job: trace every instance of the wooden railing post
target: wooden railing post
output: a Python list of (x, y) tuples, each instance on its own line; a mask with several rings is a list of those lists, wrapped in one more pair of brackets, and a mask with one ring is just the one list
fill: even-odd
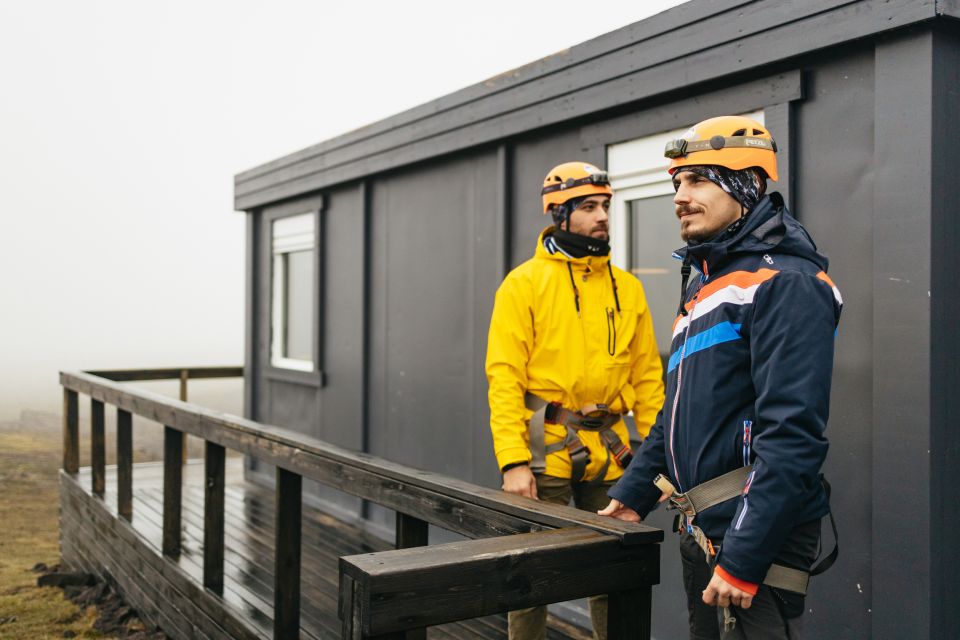
[(302, 478), (299, 474), (277, 467), (276, 472), (275, 558), (274, 623), (274, 638), (278, 640), (297, 640), (300, 635), (300, 581), (301, 559)]
[(609, 594), (608, 617), (608, 640), (650, 640), (652, 631), (651, 627), (652, 605), (652, 589), (649, 585), (635, 589)]
[(117, 509), (120, 516), (128, 520), (132, 519), (132, 472), (133, 458), (132, 435), (132, 414), (125, 410), (117, 408), (117, 491)]
[(219, 594), (223, 593), (224, 579), (224, 524), (225, 514), (224, 510), (225, 480), (225, 447), (206, 441), (205, 446), (205, 483), (203, 574), (204, 586)]
[(105, 427), (104, 402), (92, 398), (91, 403), (91, 452), (92, 484), (91, 489), (93, 494), (102, 497), (105, 491)]
[[(181, 369), (179, 373), (179, 399), (183, 402), (188, 402), (188, 389), (189, 369)], [(188, 450), (189, 436), (185, 435), (183, 439), (182, 452), (182, 462), (185, 463), (188, 461)]]
[(181, 550), (182, 473), (182, 458), (183, 432), (165, 425), (164, 430), (164, 476), (163, 483), (164, 487), (163, 506), (163, 537), (162, 550), (165, 555), (178, 556)]
[(410, 548), (424, 546), (428, 545), (428, 523), (420, 519), (401, 512), (396, 512), (396, 548)]
[(79, 470), (79, 421), (78, 392), (64, 388), (63, 403), (63, 468), (66, 473), (76, 475)]
[[(415, 517), (398, 511), (396, 515), (396, 524), (395, 543), (397, 549), (419, 547), (428, 545), (428, 536), (429, 526), (427, 522)], [(399, 637), (409, 640), (426, 640), (427, 634), (426, 628), (407, 630), (404, 635), (399, 633)]]

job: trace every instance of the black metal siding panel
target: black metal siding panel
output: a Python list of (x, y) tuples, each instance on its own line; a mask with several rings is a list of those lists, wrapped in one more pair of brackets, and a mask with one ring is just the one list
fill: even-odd
[(362, 449), (362, 404), (363, 290), (363, 252), (362, 200), (360, 190), (352, 186), (328, 193), (324, 219), (325, 242), (323, 247), (325, 300), (321, 306), (321, 312), (324, 318), (324, 344), (326, 384), (320, 393), (323, 398), (321, 410), (322, 420), (315, 435), (324, 441), (356, 450)]
[[(816, 50), (935, 17), (933, 0), (863, 0), (856, 2), (821, 0), (802, 3), (784, 3), (771, 0), (759, 2), (647, 34), (643, 40), (601, 55), (578, 55), (578, 62), (504, 91), (495, 91), (453, 109), (339, 148), (333, 141), (321, 152), (306, 154), (291, 165), (281, 159), (264, 171), (253, 170), (236, 177), (236, 208), (243, 209), (497, 140), (644, 99)], [(649, 29), (648, 20), (626, 28)]]
[(481, 394), (487, 325), (499, 272), (496, 261), (497, 195), (497, 155), (493, 149), (480, 155), (455, 159), (378, 179), (372, 189), (370, 433), (370, 452), (407, 464), (470, 479), (491, 476), (487, 469), (496, 468), (488, 441), (482, 448), (478, 443), (489, 439), (485, 391)]
[(270, 416), (266, 422), (299, 431), (308, 435), (315, 436), (318, 429), (318, 393), (315, 387), (282, 380), (269, 379), (266, 386), (270, 399)]
[(552, 217), (543, 214), (541, 192), (544, 178), (549, 170), (560, 163), (576, 160), (586, 160), (587, 152), (581, 148), (579, 132), (574, 128), (557, 129), (525, 137), (513, 144), (512, 201), (511, 209), (513, 213), (510, 230), (510, 248), (511, 269), (533, 257), (538, 236), (545, 227), (552, 224)]
[(934, 160), (930, 177), (932, 184), (931, 319), (931, 477), (931, 555), (932, 637), (945, 638), (956, 634), (960, 626), (960, 609), (957, 605), (957, 594), (960, 589), (960, 547), (957, 543), (957, 533), (960, 529), (960, 431), (955, 423), (960, 411), (960, 338), (956, 329), (960, 310), (960, 292), (956, 275), (960, 270), (960, 222), (956, 208), (956, 177), (960, 172), (960, 91), (960, 22), (950, 22), (934, 33), (933, 76), (932, 156)]
[(257, 382), (256, 376), (259, 368), (257, 341), (257, 326), (261, 317), (257, 312), (257, 294), (256, 279), (258, 259), (257, 251), (259, 216), (255, 211), (246, 214), (246, 229), (245, 248), (246, 260), (245, 283), (245, 318), (244, 349), (244, 417), (253, 420), (257, 420), (255, 403)]
[[(806, 99), (795, 104), (795, 215), (803, 222), (819, 248), (830, 260), (829, 274), (841, 290), (845, 303), (837, 338), (830, 413), (827, 434), (831, 444), (824, 472), (834, 488), (832, 503), (843, 544), (837, 566), (812, 581), (806, 624), (810, 636), (842, 640), (868, 637), (872, 615), (871, 538), (865, 534), (871, 527), (873, 388), (874, 363), (873, 260), (874, 135), (873, 126), (874, 92), (873, 47), (867, 46), (808, 66)], [(822, 532), (826, 543), (833, 542), (826, 522)]]
[(586, 148), (616, 144), (686, 126), (712, 116), (747, 112), (773, 105), (783, 104), (803, 97), (802, 75), (799, 68), (759, 79), (725, 80), (715, 82), (683, 95), (677, 95), (661, 103), (635, 107), (628, 113), (587, 123), (581, 129), (581, 145)]
[[(363, 450), (362, 404), (363, 400), (362, 370), (363, 362), (363, 252), (362, 197), (359, 189), (353, 185), (326, 193), (323, 220), (322, 270), (324, 298), (320, 307), (325, 385), (321, 389), (304, 387), (302, 392), (314, 395), (319, 403), (319, 418), (310, 432), (323, 441), (354, 450)], [(305, 490), (323, 502), (327, 508), (333, 506), (349, 516), (359, 515), (361, 500), (307, 481)]]
[(931, 566), (940, 559), (931, 557), (931, 496), (930, 370), (931, 338), (930, 287), (932, 140), (941, 133), (932, 129), (932, 33), (925, 31), (879, 42), (876, 47), (875, 156), (873, 357), (874, 361), (873, 506), (872, 516), (873, 628), (877, 637), (931, 639)]

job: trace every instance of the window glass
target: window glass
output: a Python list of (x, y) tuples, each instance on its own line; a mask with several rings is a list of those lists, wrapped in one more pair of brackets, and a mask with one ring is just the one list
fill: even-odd
[(286, 305), (285, 322), (285, 340), (283, 357), (312, 362), (313, 357), (313, 343), (312, 336), (313, 314), (312, 310), (313, 290), (314, 251), (310, 251), (298, 251), (285, 254), (286, 289), (285, 296)]
[(276, 367), (306, 371), (315, 371), (315, 346), (316, 270), (316, 213), (311, 213), (276, 219), (272, 225), (272, 260), (273, 270), (271, 304), (271, 364)]
[(642, 281), (653, 321), (654, 329), (661, 357), (668, 355), (671, 339), (672, 325), (679, 302), (679, 262), (672, 257), (672, 252), (683, 244), (679, 237), (679, 226), (674, 213), (673, 194), (628, 200), (629, 253), (629, 271)]

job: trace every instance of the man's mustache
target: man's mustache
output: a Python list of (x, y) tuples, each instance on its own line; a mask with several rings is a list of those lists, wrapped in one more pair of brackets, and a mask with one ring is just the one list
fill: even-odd
[(686, 215), (698, 213), (702, 213), (702, 209), (698, 207), (693, 207), (685, 205), (680, 205), (675, 208), (676, 217), (681, 217)]

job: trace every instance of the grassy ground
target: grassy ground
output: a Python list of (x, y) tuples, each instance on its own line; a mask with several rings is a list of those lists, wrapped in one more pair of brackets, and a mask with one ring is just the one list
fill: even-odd
[[(35, 586), (39, 575), (34, 569), (40, 562), (52, 568), (59, 563), (59, 504), (58, 473), (61, 462), (61, 418), (47, 413), (25, 411), (19, 421), (0, 424), (0, 640), (63, 638), (112, 638), (120, 636), (102, 634), (93, 627), (100, 614), (96, 606), (81, 608), (64, 597), (64, 591), (58, 588)], [(158, 425), (138, 424), (133, 460), (140, 462), (162, 459), (162, 428)], [(89, 465), (89, 425), (81, 420), (81, 465)], [(115, 428), (109, 428), (107, 440), (107, 463), (115, 463)], [(142, 626), (136, 619), (122, 625), (123, 637), (135, 637)], [(191, 442), (191, 450), (199, 443)]]
[(0, 429), (0, 639), (83, 638), (104, 638), (92, 628), (98, 614), (93, 606), (84, 611), (65, 598), (61, 589), (36, 587), (38, 574), (32, 569), (38, 562), (53, 566), (59, 562), (58, 533), (58, 498), (57, 475), (60, 451), (59, 433), (48, 429), (25, 431), (16, 426)]

